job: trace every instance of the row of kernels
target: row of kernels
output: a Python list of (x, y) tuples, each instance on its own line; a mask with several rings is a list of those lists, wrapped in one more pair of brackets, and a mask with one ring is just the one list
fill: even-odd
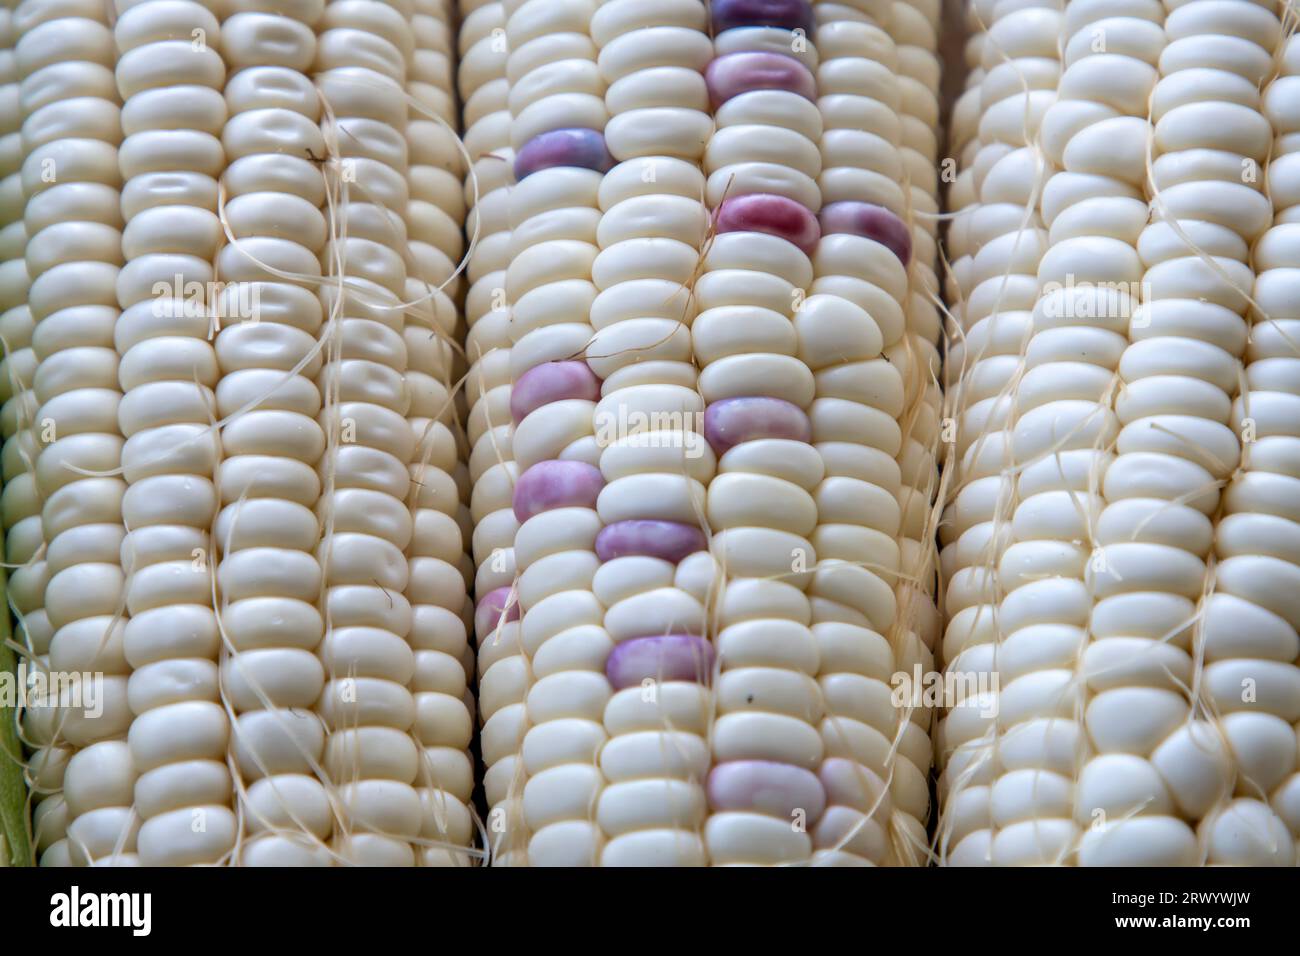
[[(1296, 175), (1300, 151), (1297, 85), (1300, 80), (1300, 44), (1290, 37), (1277, 60), (1278, 75), (1265, 89), (1260, 109), (1272, 124), (1275, 140), (1265, 175), (1273, 209), (1273, 226), (1256, 242), (1251, 263), (1256, 272), (1253, 295), (1256, 305), (1250, 339), (1245, 349), (1245, 386), (1233, 405), (1231, 422), (1243, 427), (1243, 465), (1224, 492), (1223, 516), (1215, 530), (1216, 588), (1206, 601), (1207, 623), (1203, 642), (1206, 688), (1228, 713), (1221, 724), (1236, 753), (1238, 796), (1266, 799), (1295, 839), (1300, 837), (1300, 780), (1293, 760), (1278, 747), (1256, 747), (1233, 725), (1249, 726), (1239, 692), (1244, 678), (1253, 680), (1270, 715), (1296, 725), (1293, 707), (1296, 663), (1300, 654), (1293, 586), (1297, 557), (1291, 532), (1299, 518), (1294, 506), (1300, 469), (1296, 468), (1298, 368), (1293, 342), (1298, 323), (1296, 279), (1300, 268), (1295, 252), (1294, 233), (1300, 198)], [(1254, 801), (1235, 807), (1271, 825)], [(1270, 720), (1272, 736), (1281, 729), (1276, 720)]]
[[(708, 684), (713, 669), (703, 600), (679, 575), (680, 563), (706, 546), (697, 522), (715, 460), (698, 428), (702, 407), (692, 355), (690, 325), (695, 316), (689, 289), (708, 228), (707, 210), (700, 201), (706, 183), (699, 164), (713, 126), (705, 72), (712, 57), (707, 10), (699, 0), (681, 0), (649, 10), (635, 0), (606, 0), (591, 20), (610, 116), (605, 135), (615, 165), (600, 184), (599, 256), (592, 271), (600, 292), (591, 308), (595, 333), (584, 358), (601, 389), (595, 409), (602, 473), (607, 483), (597, 506), (603, 524), (594, 545), (600, 564), (591, 581), (596, 598), (603, 607), (604, 670), (614, 692), (605, 708), (600, 766), (607, 782), (594, 811), (604, 840), (601, 865), (702, 865), (706, 859), (700, 831), (706, 812), (707, 744), (700, 719), (680, 727), (663, 711), (660, 727), (626, 724), (629, 708), (651, 715), (670, 683)], [(579, 653), (579, 638), (570, 636), (549, 646), (564, 655)], [(600, 663), (593, 632), (593, 663)]]
[[(937, 27), (929, 18), (930, 10), (895, 0), (885, 25), (896, 45), (901, 132), (898, 152), (905, 166), (910, 195), (910, 225), (913, 253), (909, 267), (909, 292), (905, 307), (907, 330), (906, 338), (886, 353), (905, 370), (906, 395), (900, 460), (904, 518), (900, 536), (900, 567), (904, 572), (897, 585), (901, 624), (921, 663), (928, 672), (943, 626), (936, 599), (937, 553), (933, 545), (933, 503), (938, 492), (939, 474), (937, 457), (942, 401), (939, 379), (941, 364), (937, 347), (942, 325), (936, 300), (941, 288), (936, 272), (939, 196), (938, 137), (940, 66), (937, 56)], [(930, 717), (919, 710), (917, 714), (927, 728)]]
[(317, 511), (323, 532), (319, 550), (326, 603), (326, 637), (318, 651), (327, 679), (316, 707), (326, 727), (324, 765), (341, 804), (335, 846), (348, 861), (369, 865), (409, 865), (415, 862), (413, 842), (421, 836), (423, 809), (415, 785), (431, 778), (468, 799), (472, 773), (464, 753), (427, 752), (412, 737), (414, 652), (407, 640), (411, 619), (393, 612), (392, 591), (414, 596), (450, 584), (463, 587), (459, 569), (425, 565), (413, 569), (405, 553), (414, 529), (407, 503), (415, 438), (406, 419), (413, 391), (407, 380), (402, 301), (407, 289), (407, 258), (416, 263), (422, 250), (407, 241), (406, 214), (409, 197), (405, 81), (414, 50), (409, 5), (363, 0), (330, 0), (319, 28), (314, 81), (329, 110), (320, 120), (327, 151), (326, 184), (332, 203), (331, 229), (321, 256), (323, 300), (331, 314), (321, 333), (324, 363), (316, 379), (325, 405), (319, 418), (328, 436)]
[[(591, 24), (597, 5), (589, 0), (529, 0), (506, 4), (512, 147), (517, 184), (509, 201), (512, 256), (506, 275), (506, 293), (511, 311), (512, 449), (520, 470), (512, 498), (518, 526), (515, 555), (525, 657), (517, 661), (519, 763), (513, 784), (521, 782), (523, 824), (528, 834), (527, 861), (533, 865), (589, 865), (598, 858), (602, 835), (592, 817), (604, 783), (592, 740), (565, 732), (573, 720), (602, 735), (600, 720), (611, 691), (606, 675), (569, 662), (540, 675), (532, 664), (550, 642), (579, 630), (579, 641), (604, 648), (604, 630), (588, 618), (601, 612), (592, 591), (598, 494), (603, 486), (590, 397), (571, 399), (546, 387), (557, 362), (581, 354), (591, 338), (590, 309), (596, 294), (598, 188), (610, 161), (603, 134), (608, 115)], [(548, 514), (571, 507), (583, 516), (556, 533)], [(579, 364), (569, 368), (585, 374), (584, 394), (595, 385), (593, 374)]]
[[(44, 563), (41, 509), (34, 469), (39, 448), (35, 395), (32, 389), (37, 360), (32, 344), (35, 323), (27, 304), (29, 281), (25, 259), (26, 235), (22, 179), (23, 156), (18, 61), (13, 48), (18, 35), (12, 1), (0, 9), (0, 98), (4, 98), (0, 124), (0, 346), (4, 349), (0, 380), (0, 429), (4, 442), (0, 463), (4, 487), (0, 503), (5, 535), (5, 559), (9, 565), (6, 597), (17, 618), (16, 640), (28, 650), (33, 668), (48, 664), (49, 631), (44, 614)], [(61, 794), (51, 794), (38, 770), (54, 752), (40, 747), (26, 773), (36, 806), (33, 821), (36, 853), (42, 853), (66, 833), (66, 807)], [(24, 720), (24, 743), (36, 745), (28, 731)]]
[[(210, 529), (219, 509), (214, 479), (219, 445), (211, 425), (216, 415), (213, 391), (220, 375), (209, 314), (215, 255), (224, 238), (217, 214), (219, 174), (227, 158), (218, 138), (227, 117), (220, 29), (216, 17), (203, 5), (185, 0), (155, 0), (120, 9), (115, 28), (118, 49), (117, 82), (123, 101), (123, 128), (128, 137), (148, 136), (148, 159), (127, 163), (128, 147), (122, 150), (124, 267), (118, 282), (122, 314), (114, 327), (123, 393), (118, 419), (123, 436), (122, 469), (129, 486), (122, 505), (127, 534), (120, 547), (128, 585), (124, 653), (132, 668), (128, 697), (135, 717), (118, 769), (109, 744), (99, 756), (85, 750), (71, 761), (64, 791), (71, 811), (86, 803), (79, 788), (113, 779), (134, 780), (133, 792), (117, 795), (123, 807), (133, 806), (142, 821), (138, 838), (140, 862), (148, 866), (221, 862), (233, 847), (239, 828), (231, 808), (232, 782), (226, 764), (229, 724), (220, 696), (218, 629), (213, 599)], [(196, 286), (204, 290), (201, 302), (185, 295)], [(199, 633), (202, 643), (180, 638)]]
[(460, 365), (451, 345), (458, 332), (454, 296), (461, 282), (451, 276), (465, 249), (460, 227), (466, 215), (461, 178), (465, 167), (455, 135), (455, 103), (450, 97), (452, 66), (448, 12), (442, 0), (418, 0), (411, 20), (416, 44), (406, 90), (411, 101), (407, 128), (410, 194), (406, 217), (413, 262), (408, 262), (405, 302), (417, 304), (406, 310), (403, 329), (411, 403), (407, 416), (417, 445), (411, 467), (413, 531), (408, 551), (412, 576), (407, 595), (413, 609), (408, 639), (415, 653), (415, 671), (411, 683), (415, 709), (414, 735), (423, 748), (434, 748), (427, 766), (436, 779), (421, 780), (423, 827), (416, 854), (423, 865), (466, 865), (475, 827), (463, 770), (474, 771), (468, 755), (476, 709), (471, 688), (475, 661), (469, 638), (473, 609), (467, 592), (473, 581), (473, 564), (465, 550), (469, 543), (468, 474), (460, 460), (463, 440), (452, 395)]
[[(979, 147), (978, 128), (980, 101), (980, 85), (983, 77), (982, 50), (987, 31), (981, 24), (968, 24), (967, 29), (971, 31), (964, 48), (964, 86), (953, 102), (947, 133), (949, 175), (942, 177), (948, 184), (945, 207), (951, 216), (944, 243), (946, 267), (943, 271), (943, 290), (951, 320), (957, 321), (957, 328), (948, 331), (943, 371), (945, 387), (954, 384), (962, 369), (961, 352), (964, 346), (961, 333), (965, 327), (961, 320), (965, 296), (970, 292), (969, 269), (974, 250), (970, 247), (968, 223), (978, 198), (974, 185), (973, 161)], [(965, 8), (968, 21), (975, 18), (975, 7), (971, 4)], [(953, 392), (947, 390), (944, 395), (950, 405)], [(945, 454), (952, 443), (944, 442)]]
[(818, 52), (807, 38), (813, 27), (812, 7), (800, 0), (762, 6), (739, 1), (712, 4), (716, 57), (707, 72), (717, 128), (703, 157), (715, 227), (695, 288), (698, 312), (692, 331), (705, 412), (704, 433), (718, 459), (718, 474), (709, 485), (707, 505), (713, 560), (725, 578), (715, 585), (717, 675), (704, 843), (712, 865), (807, 863), (813, 858), (813, 838), (827, 803), (826, 786), (818, 776), (827, 749), (819, 731), (826, 711), (819, 684), (809, 588), (818, 561), (810, 537), (818, 525), (814, 492), (825, 474), (823, 461), (811, 444), (814, 376), (799, 354), (795, 320), (800, 299), (813, 285), (812, 254), (819, 234), (822, 116), (816, 105)]
[[(814, 633), (824, 645), (818, 677), (828, 711), (821, 728), (827, 755), (820, 772), (831, 803), (826, 821), (814, 834), (818, 862), (915, 862), (922, 853), (928, 790), (925, 779), (930, 749), (923, 727), (907, 719), (893, 706), (889, 683), (899, 664), (890, 640), (915, 638), (900, 625), (893, 581), (900, 568), (899, 537), (903, 529), (901, 473), (896, 462), (904, 440), (898, 423), (906, 408), (904, 371), (882, 355), (903, 340), (912, 238), (903, 218), (910, 206), (896, 182), (903, 176), (895, 124), (878, 120), (856, 135), (841, 125), (848, 108), (867, 116), (897, 113), (896, 52), (892, 39), (874, 23), (824, 19), (817, 30), (821, 103), (835, 97), (820, 144), (825, 158), (841, 153), (837, 166), (822, 172), (823, 196), (832, 186), (836, 201), (821, 210), (822, 235), (815, 251), (813, 295), (801, 304), (795, 318), (803, 358), (815, 377), (811, 436), (822, 457), (826, 478), (817, 486), (818, 526), (812, 541), (820, 562), (810, 589)], [(840, 151), (851, 138), (875, 140), (874, 148)], [(879, 804), (887, 786), (898, 814)], [(882, 641), (888, 662), (883, 670), (878, 659)], [(847, 789), (858, 802), (843, 804)]]
[[(77, 672), (109, 669), (94, 689), (103, 694), (103, 715), (90, 719), (87, 710), (71, 706), (48, 714), (52, 731), (74, 748), (112, 739), (118, 753), (130, 720), (121, 645), (121, 613), (126, 599), (120, 553), (124, 481), (118, 476), (98, 477), (94, 472), (111, 472), (120, 465), (122, 442), (116, 417), (121, 394), (112, 335), (118, 312), (118, 276), (122, 261), (121, 212), (114, 200), (121, 181), (118, 164), (122, 133), (118, 95), (113, 74), (117, 51), (102, 6), (88, 4), (27, 2), (15, 11), (21, 89), (24, 198), (30, 202), (72, 183), (103, 184), (111, 189), (58, 190), (59, 204), (37, 203), (26, 223), (29, 306), (37, 327), (33, 344), (39, 364), (33, 382), (37, 422), (47, 422), (35, 471), (46, 548), (44, 605), (51, 633), (51, 660), (58, 642), (61, 668)], [(134, 823), (129, 805), (130, 767), (106, 805), (87, 807), (64, 844), (61, 840), (44, 853), (46, 863), (84, 862), (119, 855), (124, 862), (134, 859)], [(126, 162), (146, 159), (138, 137)]]
[(311, 279), (321, 276), (320, 256), (328, 241), (329, 221), (321, 163), (327, 155), (318, 93), (307, 74), (316, 60), (323, 3), (304, 3), (288, 17), (267, 5), (253, 6), (222, 20), (229, 73), (224, 94), (230, 114), (222, 134), (228, 164), (221, 179), (231, 240), (217, 255), (225, 311), (236, 316), (246, 311), (255, 321), (223, 322), (214, 342), (223, 375), (216, 391), (223, 455), (217, 474), (223, 510), (216, 536), (226, 699), (236, 718), (231, 730), (232, 762), (239, 775), (240, 809), (244, 830), (239, 865), (328, 865), (336, 814), (324, 769), (325, 726), (312, 710), (325, 686), (327, 669), (317, 655), (325, 634), (319, 517), (314, 513), (324, 485), (317, 467), (326, 448), (326, 431), (317, 420), (323, 404), (317, 378), (323, 363), (316, 337), (326, 325), (327, 308)]
[[(511, 595), (515, 571), (514, 538), (519, 525), (512, 508), (512, 491), (517, 469), (513, 462), (510, 408), (510, 331), (505, 271), (510, 259), (509, 198), (514, 181), (510, 128), (508, 57), (504, 7), (498, 1), (463, 7), (458, 44), (458, 84), (463, 106), (464, 145), (470, 162), (462, 188), (468, 208), (465, 230), (473, 245), (467, 267), (468, 291), (463, 305), (468, 329), (465, 339), (468, 459), (472, 537), (469, 542), (476, 568), (474, 633), (477, 643), (478, 711), (489, 813), (487, 824), (490, 858), (503, 855), (515, 829), (522, 824), (517, 796), (503, 804), (515, 771), (522, 732), (515, 719), (522, 710), (522, 696), (513, 692), (522, 665), (517, 599)], [(494, 665), (504, 661), (491, 680), (483, 682)]]

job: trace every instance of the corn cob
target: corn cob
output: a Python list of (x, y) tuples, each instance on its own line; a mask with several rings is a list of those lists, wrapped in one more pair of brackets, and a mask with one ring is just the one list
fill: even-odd
[[(1293, 863), (1294, 847), (1285, 787), (1291, 772), (1296, 671), (1285, 594), (1286, 562), (1244, 531), (1218, 486), (1247, 487), (1252, 473), (1238, 468), (1251, 393), (1237, 399), (1252, 272), (1251, 249), (1275, 213), (1254, 174), (1272, 146), (1274, 112), (1261, 109), (1259, 87), (1272, 76), (1281, 30), (1267, 3), (1122, 4), (1076, 0), (1065, 7), (1059, 48), (1064, 60), (1055, 104), (1042, 115), (1040, 143), (1052, 169), (1036, 205), (1048, 234), (1022, 357), (1005, 374), (1015, 387), (1004, 425), (1012, 436), (998, 470), (1015, 482), (985, 497), (994, 515), (994, 549), (983, 580), (952, 579), (966, 594), (949, 593), (951, 670), (1000, 678), (999, 715), (986, 725), (953, 709), (945, 722), (945, 811), (939, 827), (949, 862), (1164, 865)], [(996, 618), (969, 617), (971, 604), (991, 597), (1001, 603)], [(978, 243), (979, 208), (969, 216), (971, 243)], [(958, 530), (971, 527), (957, 499)], [(981, 184), (984, 200), (996, 165)]]

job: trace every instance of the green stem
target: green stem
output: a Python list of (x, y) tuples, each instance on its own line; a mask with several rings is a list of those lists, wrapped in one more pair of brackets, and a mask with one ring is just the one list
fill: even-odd
[[(0, 835), (3, 839), (4, 862), (12, 866), (25, 866), (30, 864), (30, 849), (27, 802), (27, 790), (24, 778), (22, 749), (17, 734), (15, 708), (0, 699), (0, 769)], [(0, 671), (10, 674), (16, 694), (24, 694), (26, 689), (17, 685), (16, 657), (9, 643), (12, 634), (6, 598), (4, 572), (0, 571), (0, 630)]]

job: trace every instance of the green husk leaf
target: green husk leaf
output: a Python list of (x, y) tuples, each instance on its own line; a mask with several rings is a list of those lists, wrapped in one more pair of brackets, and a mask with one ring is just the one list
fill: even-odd
[[(4, 752), (0, 754), (0, 835), (4, 838), (0, 861), (12, 866), (25, 866), (30, 864), (30, 848), (26, 784), (24, 778), (22, 749), (17, 734), (15, 706), (0, 700), (0, 746)], [(16, 693), (22, 693), (25, 689), (17, 686), (16, 657), (9, 643), (12, 634), (7, 605), (4, 573), (0, 570), (0, 604), (6, 605), (0, 616), (0, 669), (12, 676)]]

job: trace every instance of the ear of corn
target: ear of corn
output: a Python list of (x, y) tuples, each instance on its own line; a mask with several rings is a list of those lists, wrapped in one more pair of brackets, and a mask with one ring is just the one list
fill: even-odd
[[(928, 0), (403, 0), (117, 0), (15, 0), (0, 9), (0, 501), (16, 648), (51, 688), (26, 698), (3, 733), (24, 766), (0, 772), (0, 830), (8, 859), (54, 865), (726, 866), (731, 865), (1293, 865), (1300, 826), (1300, 653), (1296, 529), (1295, 202), (1300, 60), (1288, 10), (1271, 0), (971, 0), (966, 77), (939, 160), (940, 3)], [(940, 172), (950, 182), (941, 321), (938, 236)], [(934, 837), (929, 836), (931, 756), (939, 764)], [(921, 690), (943, 668), (939, 706)]]
[[(1260, 253), (1250, 253), (1276, 214), (1258, 175), (1278, 135), (1258, 90), (1287, 67), (1280, 24), (1270, 4), (1196, 1), (1184, 4), (1069, 3), (1062, 13), (1023, 9), (991, 22), (982, 42), (980, 146), (971, 158), (972, 194), (954, 235), (954, 292), (964, 298), (962, 368), (949, 367), (965, 426), (952, 461), (956, 485), (945, 557), (949, 624), (944, 646), (951, 675), (996, 679), (988, 715), (953, 707), (943, 725), (940, 845), (951, 863), (1120, 865), (1291, 864), (1295, 853), (1284, 792), (1292, 768), (1294, 645), (1267, 646), (1244, 633), (1294, 634), (1280, 590), (1288, 564), (1267, 545), (1245, 545), (1231, 501), (1251, 482), (1250, 383), (1241, 363)], [(1006, 102), (990, 92), (1002, 66), (1028, 56), (1013, 83), (1041, 76), (1037, 155), (994, 144)], [(989, 235), (997, 222), (1040, 225), (1033, 241), (1011, 248)], [(995, 276), (1000, 284), (993, 315), (1011, 334), (991, 327), (979, 288)], [(1256, 301), (1257, 331), (1267, 337), (1277, 318)], [(958, 107), (958, 137), (970, 129), (969, 113)], [(1055, 49), (1062, 54), (1060, 75), (1047, 61)]]

